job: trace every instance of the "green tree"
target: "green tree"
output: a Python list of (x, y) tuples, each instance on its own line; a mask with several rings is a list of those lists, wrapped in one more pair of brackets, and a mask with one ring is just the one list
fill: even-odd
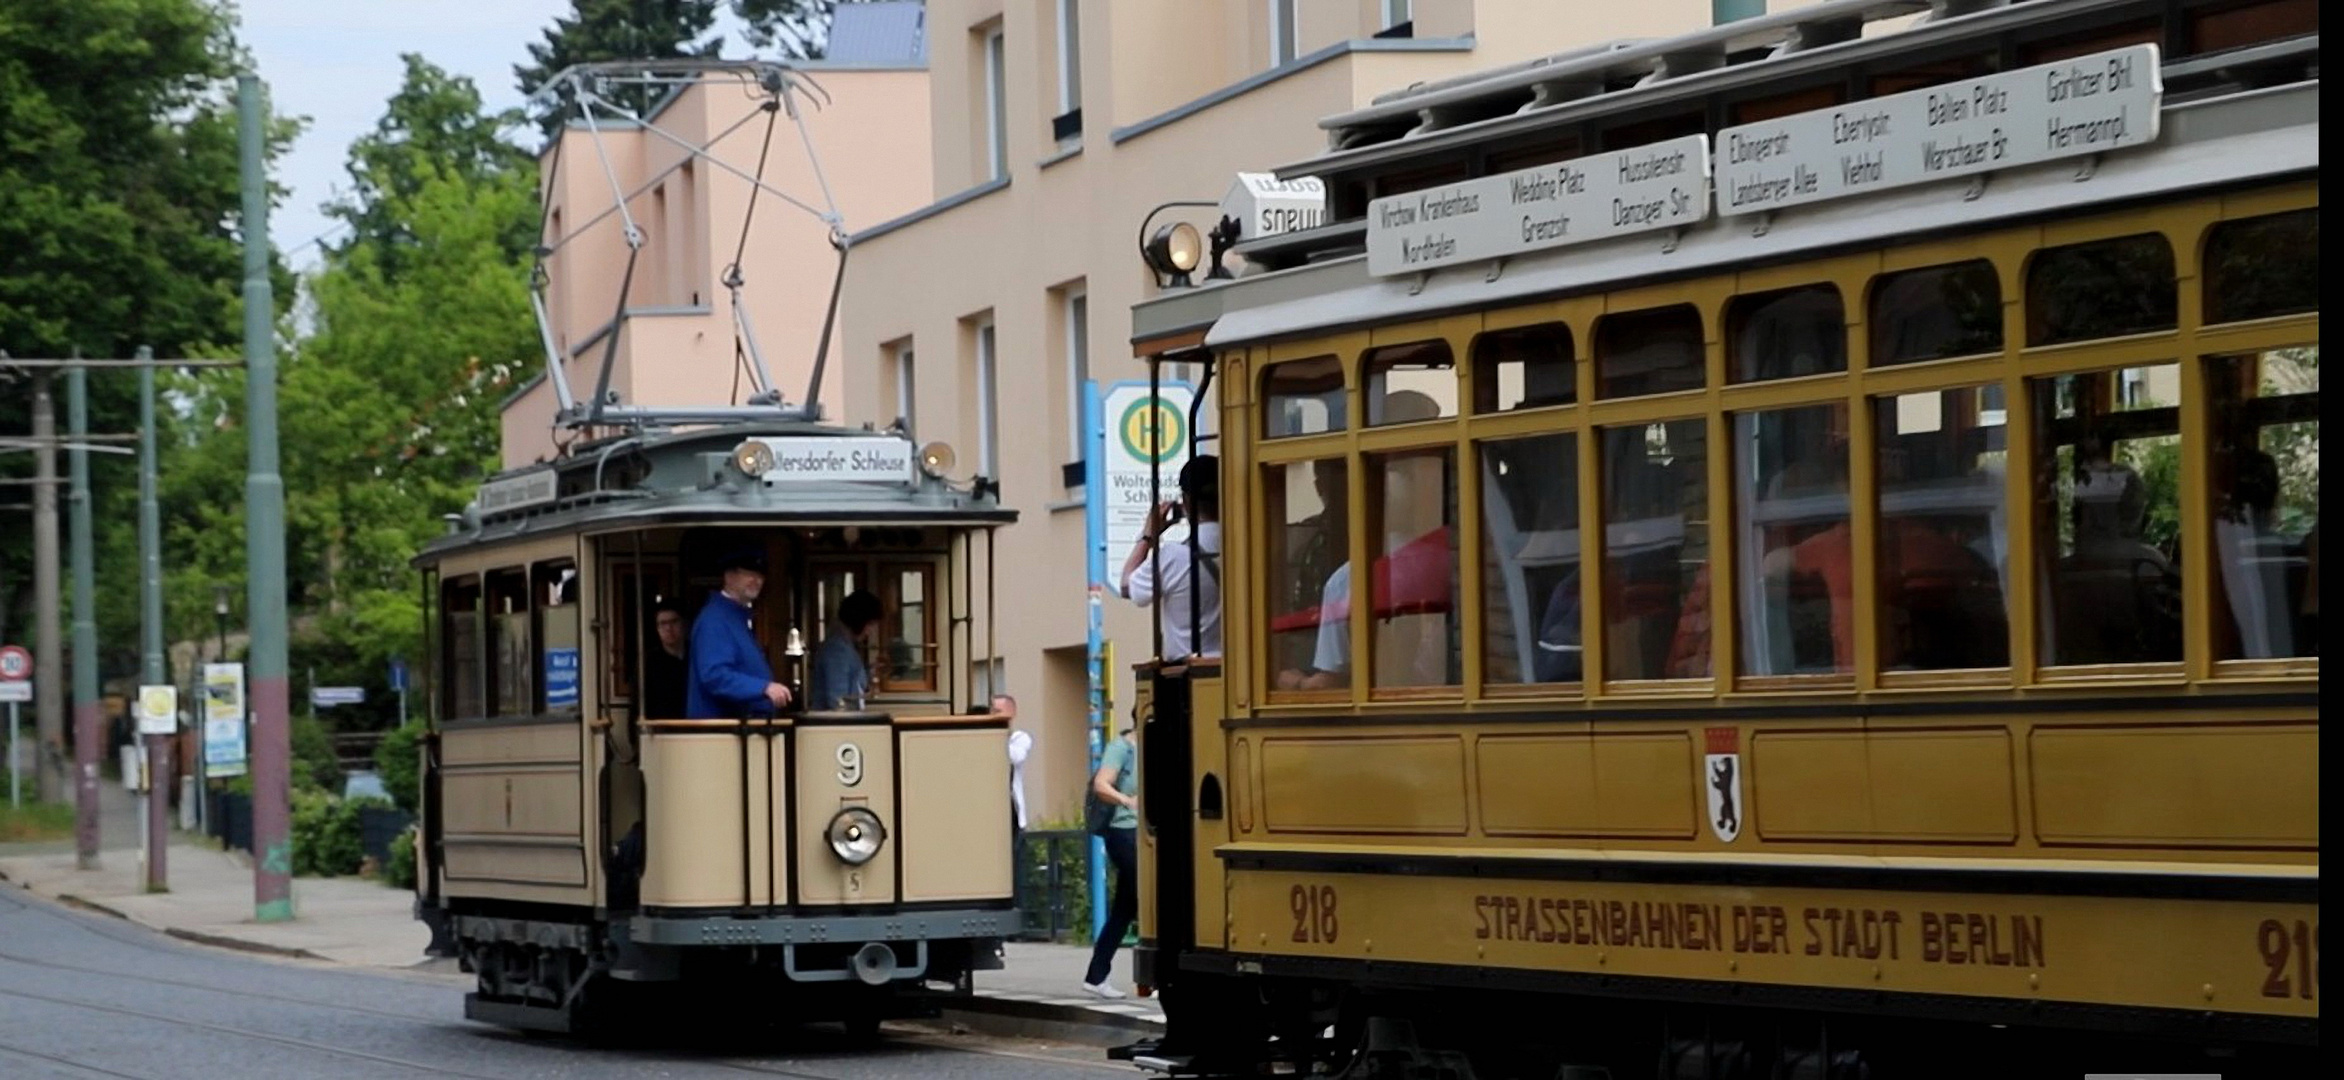
[[(406, 75), (374, 131), (352, 142), (347, 168), (353, 184), (349, 194), (327, 205), (327, 211), (352, 226), (351, 237), (338, 247), (345, 252), (364, 245), (395, 275), (396, 266), (418, 242), (411, 228), (397, 216), (401, 207), (421, 194), (426, 183), (440, 175), (475, 182), (532, 168), (529, 153), (505, 139), (502, 133), (525, 122), (519, 109), (485, 112), (478, 88), (469, 77), (453, 75), (413, 53), (401, 55)], [(536, 222), (515, 216), (506, 222), (511, 232), (500, 241), (515, 255), (529, 251), (537, 241)]]
[[(721, 36), (710, 36), (719, 0), (573, 0), (572, 13), (557, 17), (542, 41), (528, 45), (531, 62), (514, 68), (523, 95), (535, 95), (557, 72), (579, 63), (632, 59), (663, 59), (716, 56), (722, 44)], [(603, 91), (609, 100), (642, 114), (665, 93), (662, 87), (612, 84)], [(574, 103), (565, 100), (538, 112), (536, 119), (549, 137), (576, 114)]]
[[(123, 356), (144, 343), (163, 356), (201, 355), (239, 339), (241, 320), (238, 157), (232, 74), (242, 60), (232, 36), (232, 11), (218, 0), (0, 0), (0, 348), (21, 356)], [(127, 458), (99, 454), (92, 466), (99, 550), (111, 565), (134, 565), (135, 473)], [(30, 516), (0, 513), (0, 632), (18, 626), (30, 600)], [(134, 660), (135, 590), (102, 586), (97, 614), (108, 674), (124, 672)], [(136, 423), (135, 379), (111, 372), (90, 378), (92, 430), (131, 431)], [(0, 376), (0, 433), (19, 434), (29, 427), (30, 395), (23, 383)], [(269, 155), (281, 154), (298, 129), (295, 121), (271, 122)], [(0, 478), (30, 474), (31, 455), (0, 455)], [(278, 298), (289, 305), (291, 277), (277, 265)]]

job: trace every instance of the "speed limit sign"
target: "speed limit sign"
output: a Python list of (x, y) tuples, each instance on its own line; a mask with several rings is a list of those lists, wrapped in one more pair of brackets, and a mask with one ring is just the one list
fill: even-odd
[(33, 666), (31, 654), (19, 645), (0, 646), (0, 681), (14, 682), (29, 680), (32, 674)]

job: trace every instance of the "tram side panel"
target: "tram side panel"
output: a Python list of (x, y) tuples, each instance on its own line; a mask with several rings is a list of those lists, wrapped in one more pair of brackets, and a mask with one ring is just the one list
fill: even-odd
[[(1975, 716), (1848, 723), (1387, 725), (1362, 718), (1358, 729), (1248, 725), (1230, 734), (1230, 838), (1213, 859), (1228, 869), (1227, 946), (1233, 956), (1417, 964), (1434, 973), (1503, 968), (1581, 979), (1638, 976), (1741, 986), (1939, 995), (2013, 1002), (2317, 1019), (2317, 728), (2310, 710), (2274, 708), (2206, 717), (2149, 717), (2118, 710), (2015, 720)], [(1205, 910), (1223, 891), (1198, 861), (1198, 945), (1214, 940)]]

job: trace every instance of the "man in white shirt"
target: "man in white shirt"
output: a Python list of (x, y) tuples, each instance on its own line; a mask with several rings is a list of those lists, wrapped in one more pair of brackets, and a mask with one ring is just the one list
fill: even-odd
[[(1221, 542), (1218, 520), (1218, 469), (1215, 455), (1200, 455), (1183, 466), (1180, 475), (1181, 501), (1153, 507), (1121, 571), (1121, 592), (1138, 606), (1156, 606), (1163, 640), (1163, 660), (1174, 661), (1196, 656), (1218, 658), (1222, 653), (1220, 564)], [(1191, 546), (1185, 538), (1166, 542), (1161, 538), (1166, 527), (1184, 515), (1191, 523), (1195, 544), (1193, 566)], [(1192, 594), (1196, 635), (1191, 636)]]
[(993, 714), (1007, 720), (1011, 726), (1007, 741), (1008, 756), (1010, 763), (1010, 788), (1014, 831), (1020, 833), (1028, 826), (1027, 808), (1023, 786), (1023, 772), (1032, 744), (1032, 737), (1028, 732), (1016, 726), (1017, 704), (1013, 696), (1004, 693), (994, 695), (990, 703)]

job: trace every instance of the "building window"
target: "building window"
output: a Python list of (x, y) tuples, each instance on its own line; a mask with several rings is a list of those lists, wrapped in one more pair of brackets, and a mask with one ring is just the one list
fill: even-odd
[(988, 320), (977, 328), (977, 398), (980, 472), (985, 476), (997, 480), (1001, 475), (998, 456), (998, 406), (996, 327)]
[(1297, 56), (1298, 0), (1269, 0), (1269, 11), (1271, 50), (1271, 68), (1280, 67), (1292, 62)]
[(1412, 22), (1412, 0), (1382, 0), (1383, 18), (1382, 29), (1388, 30)]
[(1767, 9), (1766, 0), (1711, 0), (1713, 24), (1720, 25), (1765, 14)]
[(1072, 140), (1080, 135), (1082, 97), (1079, 12), (1077, 0), (1057, 0), (1058, 86), (1058, 115), (1053, 124), (1054, 135), (1061, 142)]
[(918, 430), (916, 420), (916, 383), (915, 352), (912, 344), (907, 341), (896, 346), (893, 357), (895, 384), (896, 418), (907, 432), (916, 434)]
[(1065, 461), (1078, 466), (1086, 460), (1088, 447), (1083, 442), (1085, 403), (1085, 386), (1090, 377), (1087, 344), (1088, 324), (1086, 295), (1079, 288), (1068, 291), (1064, 296), (1067, 391), (1067, 443), (1070, 449)]
[(989, 178), (996, 180), (1005, 178), (1007, 173), (1005, 60), (1003, 35), (998, 29), (986, 33), (984, 48), (984, 66), (986, 105), (986, 130)]

